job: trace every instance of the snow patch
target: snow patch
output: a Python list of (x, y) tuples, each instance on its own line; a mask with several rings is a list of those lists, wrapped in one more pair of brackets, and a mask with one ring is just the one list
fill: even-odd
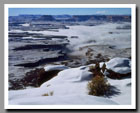
[(24, 24), (19, 24), (26, 27), (30, 26), (30, 24), (26, 23)]
[(48, 65), (44, 67), (45, 71), (60, 70), (61, 71), (62, 70), (70, 68), (69, 67), (62, 65)]
[(91, 96), (87, 95), (69, 95), (67, 96), (45, 96), (33, 98), (33, 97), (25, 99), (25, 98), (18, 99), (14, 102), (10, 102), (10, 104), (23, 105), (117, 105), (117, 103), (111, 100), (100, 97)]
[(21, 39), (26, 40), (44, 40), (46, 38), (38, 38), (28, 37), (24, 37)]

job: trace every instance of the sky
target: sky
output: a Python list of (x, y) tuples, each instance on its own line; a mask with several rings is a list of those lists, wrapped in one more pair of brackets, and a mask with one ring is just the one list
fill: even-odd
[(26, 14), (41, 15), (61, 15), (65, 14), (72, 15), (131, 15), (131, 8), (9, 8), (9, 16), (17, 16), (22, 14)]

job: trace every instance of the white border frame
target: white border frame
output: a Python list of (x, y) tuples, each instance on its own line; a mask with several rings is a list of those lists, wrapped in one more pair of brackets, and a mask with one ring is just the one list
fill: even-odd
[[(5, 95), (4, 100), (5, 101), (4, 106), (5, 109), (136, 109), (136, 4), (5, 4), (4, 7), (4, 21), (5, 19), (4, 26), (4, 59), (4, 83), (5, 81), (4, 87), (4, 91)], [(131, 105), (9, 105), (8, 102), (8, 8), (131, 8), (131, 27), (132, 25), (131, 34), (131, 56), (132, 62), (131, 67), (133, 67), (132, 70), (132, 76), (131, 95)]]

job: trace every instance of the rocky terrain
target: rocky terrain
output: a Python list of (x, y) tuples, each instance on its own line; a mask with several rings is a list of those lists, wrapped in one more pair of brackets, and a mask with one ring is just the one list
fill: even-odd
[[(9, 17), (9, 96), (10, 104), (51, 104), (49, 103), (58, 104), (76, 104), (67, 100), (67, 96), (63, 99), (60, 98), (61, 96), (66, 94), (72, 99), (77, 98), (77, 104), (82, 104), (80, 98), (82, 98), (85, 100), (83, 104), (129, 104), (132, 102), (129, 100), (122, 102), (118, 102), (128, 93), (130, 94), (125, 98), (131, 98), (130, 92), (131, 90), (131, 68), (131, 22), (130, 24), (131, 18), (128, 16), (84, 16), (72, 15), (74, 16), (66, 15), (61, 16), (55, 15), (42, 15), (21, 15), (17, 17)], [(110, 95), (111, 99), (106, 99), (106, 97), (96, 98), (94, 95), (93, 97), (87, 96), (87, 84), (95, 75), (104, 75), (111, 84), (113, 89)], [(45, 99), (47, 95), (48, 96), (52, 96), (52, 95), (57, 96), (54, 98), (48, 97), (46, 98), (50, 101), (46, 102), (40, 101), (44, 95)], [(15, 98), (19, 95), (22, 95), (25, 94), (28, 96), (24, 96), (25, 101), (21, 100), (22, 96), (19, 96), (19, 99)], [(31, 95), (34, 100), (37, 96), (36, 102), (27, 100), (29, 99)], [(79, 89), (80, 94), (83, 94), (78, 98), (78, 89), (81, 84), (83, 87)], [(59, 96), (58, 100), (63, 100), (58, 103), (53, 100)], [(70, 86), (75, 89), (73, 89), (67, 92), (67, 87)], [(30, 90), (37, 94), (29, 95)], [(95, 99), (95, 103), (91, 102), (89, 98)], [(124, 82), (124, 84), (119, 84), (120, 80)], [(63, 89), (63, 91), (58, 91), (59, 87)], [(91, 71), (92, 66), (97, 67)], [(102, 72), (98, 65), (102, 66)], [(73, 97), (70, 93), (74, 93)], [(63, 82), (66, 86), (64, 88)], [(126, 92), (124, 88), (128, 89)], [(119, 95), (116, 97), (113, 95)], [(41, 93), (37, 93), (38, 91)]]
[[(131, 52), (130, 41), (128, 41), (130, 36), (129, 32), (131, 27), (127, 27), (131, 24), (124, 22), (123, 24), (119, 22), (119, 23), (112, 24), (107, 22), (102, 23), (92, 26), (91, 25), (92, 22), (76, 22), (72, 24), (68, 22), (64, 25), (63, 23), (59, 22), (44, 22), (36, 22), (17, 24), (13, 23), (13, 24), (9, 23), (9, 75), (10, 87), (15, 87), (11, 84), (13, 84), (13, 79), (15, 82), (23, 78), (25, 74), (33, 69), (42, 67), (48, 64), (62, 64), (71, 67), (76, 67), (84, 65), (92, 64), (92, 63), (109, 61), (111, 58), (118, 57), (124, 57), (131, 58)], [(108, 38), (103, 38), (102, 40), (102, 35), (108, 36)], [(120, 37), (125, 37), (120, 43)], [(108, 27), (107, 31), (104, 28), (104, 26)], [(111, 25), (113, 27), (111, 28), (107, 26)], [(100, 31), (100, 28), (104, 30), (105, 31)], [(96, 34), (97, 36), (99, 38), (96, 38)], [(92, 32), (94, 33), (92, 36)]]

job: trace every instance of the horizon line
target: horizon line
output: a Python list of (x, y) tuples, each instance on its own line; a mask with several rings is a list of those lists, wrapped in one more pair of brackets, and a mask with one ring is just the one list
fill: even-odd
[(131, 16), (131, 14), (73, 14), (75, 15), (69, 14), (21, 14), (17, 15), (8, 15), (11, 16), (20, 16), (27, 15), (27, 16), (31, 15), (36, 16), (36, 15), (40, 16), (47, 15), (56, 16), (63, 15), (76, 16), (95, 16), (93, 15), (102, 16)]

